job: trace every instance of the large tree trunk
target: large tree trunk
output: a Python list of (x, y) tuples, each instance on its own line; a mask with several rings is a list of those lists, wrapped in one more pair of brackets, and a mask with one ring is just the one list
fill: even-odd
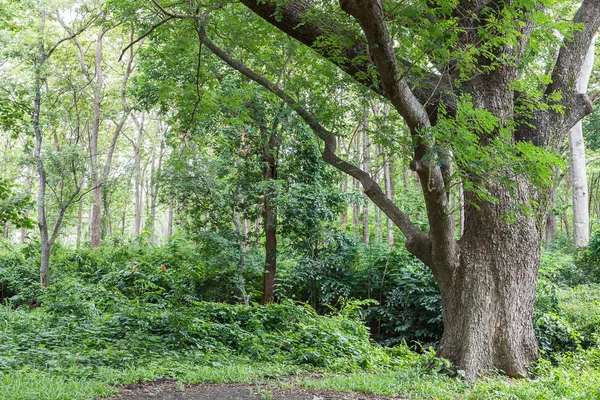
[[(467, 202), (464, 234), (459, 243), (460, 249), (459, 264), (451, 278), (440, 283), (444, 314), (444, 333), (440, 345), (439, 355), (449, 359), (460, 369), (466, 371), (468, 380), (473, 380), (478, 373), (496, 368), (511, 376), (526, 375), (525, 367), (538, 358), (537, 344), (533, 329), (533, 309), (540, 256), (540, 235), (533, 220), (522, 216), (510, 224), (503, 221), (502, 215), (513, 210), (522, 202), (512, 199), (507, 191), (496, 187), (494, 191), (499, 200), (498, 204), (483, 203), (479, 211)], [(521, 191), (527, 193), (526, 185), (521, 185)]]

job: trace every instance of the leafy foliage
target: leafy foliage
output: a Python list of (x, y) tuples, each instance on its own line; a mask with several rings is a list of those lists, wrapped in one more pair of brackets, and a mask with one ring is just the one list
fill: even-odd
[(35, 222), (25, 214), (33, 208), (33, 201), (30, 196), (24, 193), (15, 193), (13, 185), (7, 180), (0, 177), (0, 232), (3, 232), (4, 227), (7, 222), (18, 228), (33, 228)]

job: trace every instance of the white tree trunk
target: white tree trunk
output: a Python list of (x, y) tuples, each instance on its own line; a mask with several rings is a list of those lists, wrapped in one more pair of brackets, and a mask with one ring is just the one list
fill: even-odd
[[(583, 247), (588, 245), (589, 241), (589, 211), (585, 153), (585, 146), (583, 138), (582, 123), (580, 120), (569, 132), (570, 163), (572, 184), (573, 222), (573, 238), (575, 247)], [(593, 65), (595, 44), (595, 38), (591, 44), (582, 66), (580, 74), (577, 81), (577, 91), (581, 93), (586, 92)]]

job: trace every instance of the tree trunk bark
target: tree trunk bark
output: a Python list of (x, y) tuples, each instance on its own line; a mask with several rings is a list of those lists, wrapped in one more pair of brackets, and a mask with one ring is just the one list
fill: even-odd
[[(32, 169), (28, 165), (27, 170), (26, 185), (25, 189), (25, 193), (28, 195), (32, 194), (31, 193), (33, 176), (32, 175)], [(27, 235), (27, 228), (21, 228), (20, 235), (20, 243), (24, 245)], [(24, 213), (25, 217), (29, 217), (29, 212), (27, 209)], [(29, 155), (33, 157), (33, 154)]]
[[(477, 210), (467, 202), (464, 234), (459, 243), (460, 249), (459, 265), (450, 279), (440, 283), (444, 314), (444, 332), (440, 345), (439, 355), (450, 360), (460, 369), (465, 371), (470, 382), (481, 372), (496, 368), (511, 376), (517, 377), (526, 374), (525, 367), (538, 358), (537, 344), (533, 328), (533, 305), (535, 296), (540, 255), (540, 235), (533, 220), (524, 216), (517, 217), (516, 221), (507, 224), (501, 217), (527, 201), (527, 197), (513, 200), (509, 191), (494, 187), (494, 195), (499, 199), (498, 204), (479, 203), (481, 210)], [(519, 192), (527, 193), (528, 189), (526, 184), (521, 184)]]
[[(340, 216), (340, 225), (341, 229), (345, 231), (348, 223), (348, 210), (346, 206)], [(338, 147), (344, 150), (345, 159), (348, 160), (349, 156), (349, 148), (346, 144), (343, 137), (338, 137)], [(342, 193), (347, 194), (348, 192), (348, 183), (349, 179), (347, 174), (344, 174), (342, 182), (340, 184), (340, 189)]]
[[(42, 158), (42, 146), (43, 138), (40, 126), (42, 78), (42, 67), (46, 60), (46, 54), (43, 41), (40, 39), (38, 44), (39, 48), (39, 56), (38, 63), (35, 67), (34, 100), (34, 105), (32, 121), (32, 125), (36, 139), (34, 153), (38, 175), (37, 217), (37, 221), (40, 232), (40, 238), (42, 249), (40, 264), (40, 282), (42, 286), (47, 287), (49, 283), (49, 261), (50, 251), (45, 202), (46, 192), (46, 173)], [(42, 10), (41, 21), (42, 28), (41, 31), (43, 35), (45, 26), (46, 12)]]
[(462, 237), (464, 233), (465, 225), (465, 207), (464, 194), (464, 190), (462, 182), (458, 184), (459, 198), (459, 237)]
[[(394, 188), (393, 164), (393, 160), (387, 152), (383, 154), (385, 159), (384, 164), (384, 174), (385, 190), (386, 196), (392, 201), (394, 201), (394, 195), (395, 197)], [(389, 248), (393, 248), (394, 244), (394, 227), (391, 219), (386, 217), (386, 222), (387, 240)]]
[(234, 212), (234, 216), (233, 220), (234, 224), (234, 229), (237, 237), (238, 243), (238, 249), (239, 253), (238, 262), (238, 267), (236, 273), (236, 284), (238, 287), (242, 300), (245, 305), (249, 305), (249, 296), (246, 289), (245, 279), (243, 274), (245, 266), (245, 261), (246, 237), (243, 232), (243, 225), (240, 212)]

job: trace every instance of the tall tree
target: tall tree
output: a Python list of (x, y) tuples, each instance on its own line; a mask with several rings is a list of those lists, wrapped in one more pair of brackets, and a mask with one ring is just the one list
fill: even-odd
[[(72, 158), (65, 160), (65, 164), (61, 165), (57, 158), (51, 159), (53, 165), (58, 165), (62, 173), (56, 186), (59, 190), (54, 190), (58, 211), (52, 227), (48, 220), (47, 191), (49, 180), (43, 154), (43, 140), (44, 136), (42, 120), (43, 91), (47, 76), (46, 66), (50, 58), (63, 43), (73, 38), (84, 31), (88, 25), (83, 24), (75, 31), (48, 44), (51, 35), (47, 28), (49, 12), (45, 5), (35, 10), (38, 14), (37, 39), (36, 50), (31, 52), (30, 60), (33, 71), (33, 103), (31, 119), (31, 123), (35, 138), (34, 157), (38, 174), (37, 217), (37, 222), (40, 233), (41, 246), (40, 281), (43, 286), (49, 286), (49, 271), (50, 251), (59, 234), (66, 212), (71, 205), (77, 201), (84, 183), (79, 166), (77, 151), (65, 155)], [(72, 176), (73, 187), (67, 192), (64, 179), (68, 179), (68, 175)], [(61, 152), (58, 146), (56, 152)], [(55, 131), (55, 142), (57, 136)]]

